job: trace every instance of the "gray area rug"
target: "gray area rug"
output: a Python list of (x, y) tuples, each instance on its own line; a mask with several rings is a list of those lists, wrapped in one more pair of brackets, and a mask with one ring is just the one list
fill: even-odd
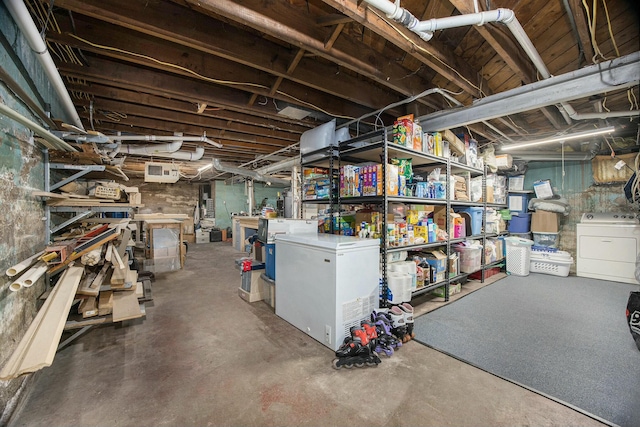
[(527, 277), (509, 276), (449, 304), (415, 319), (416, 340), (503, 378), (515, 382), (614, 424), (622, 426), (640, 426), (640, 354), (626, 324), (625, 310), (630, 291), (639, 290), (640, 286), (578, 277), (562, 277), (532, 273)]

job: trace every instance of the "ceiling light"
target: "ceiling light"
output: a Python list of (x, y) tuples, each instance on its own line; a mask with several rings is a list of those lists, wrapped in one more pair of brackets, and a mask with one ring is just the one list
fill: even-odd
[(211, 163), (208, 164), (203, 166), (199, 168), (198, 167), (198, 172), (201, 173), (213, 167), (213, 164)]
[(550, 143), (557, 142), (561, 142), (583, 138), (611, 133), (615, 131), (615, 127), (611, 126), (606, 128), (590, 131), (580, 132), (572, 134), (562, 135), (544, 139), (533, 141), (513, 144), (501, 147), (499, 151), (504, 151), (523, 148), (533, 146)]

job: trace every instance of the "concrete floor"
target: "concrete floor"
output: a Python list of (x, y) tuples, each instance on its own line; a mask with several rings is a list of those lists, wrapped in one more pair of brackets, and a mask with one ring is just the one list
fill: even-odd
[(190, 245), (185, 270), (156, 276), (153, 286), (153, 306), (147, 308), (146, 319), (123, 325), (107, 325), (92, 330), (58, 353), (52, 366), (39, 372), (30, 391), (9, 426), (207, 426), (211, 425), (256, 426), (598, 426), (599, 422), (558, 403), (414, 342), (407, 344), (377, 367), (336, 371), (331, 366), (333, 352), (275, 315), (265, 302), (246, 303), (237, 296), (240, 274), (232, 261), (242, 255), (225, 242)]

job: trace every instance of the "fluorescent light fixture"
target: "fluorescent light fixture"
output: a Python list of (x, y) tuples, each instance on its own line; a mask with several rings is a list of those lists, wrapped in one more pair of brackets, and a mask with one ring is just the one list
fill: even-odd
[(500, 151), (506, 151), (528, 147), (555, 142), (561, 142), (583, 138), (611, 133), (615, 131), (615, 127), (611, 126), (605, 128), (591, 131), (587, 131), (553, 137), (534, 141), (519, 143), (500, 147)]
[(199, 168), (198, 167), (198, 172), (201, 173), (213, 167), (213, 164), (211, 163), (208, 164), (203, 166)]

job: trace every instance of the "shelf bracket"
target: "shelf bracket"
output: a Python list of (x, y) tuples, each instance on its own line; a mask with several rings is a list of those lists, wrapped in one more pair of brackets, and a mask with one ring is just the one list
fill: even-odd
[(89, 210), (87, 211), (82, 212), (68, 220), (58, 225), (50, 230), (50, 234), (54, 234), (60, 230), (73, 223), (79, 220), (87, 217), (95, 213)]
[(100, 172), (104, 171), (106, 167), (103, 165), (72, 165), (56, 163), (50, 164), (50, 168), (55, 169), (79, 170), (80, 171), (59, 182), (50, 186), (50, 189), (47, 191), (52, 191), (61, 187), (91, 172)]

